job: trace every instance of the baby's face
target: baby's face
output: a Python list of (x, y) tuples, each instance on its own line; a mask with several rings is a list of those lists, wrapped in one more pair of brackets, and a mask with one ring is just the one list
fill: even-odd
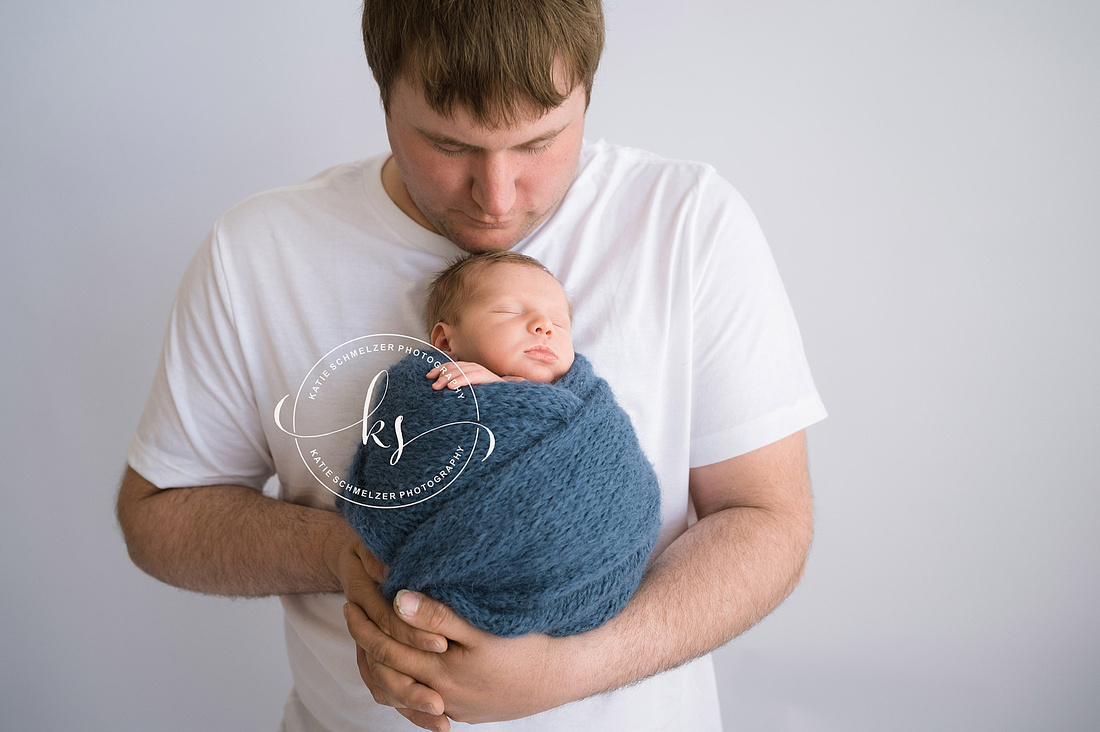
[(484, 268), (476, 274), (474, 297), (460, 313), (457, 325), (451, 327), (451, 359), (477, 362), (499, 376), (517, 376), (532, 381), (550, 383), (566, 373), (574, 361), (569, 305), (562, 286), (552, 275), (534, 267), (513, 263), (499, 263)]

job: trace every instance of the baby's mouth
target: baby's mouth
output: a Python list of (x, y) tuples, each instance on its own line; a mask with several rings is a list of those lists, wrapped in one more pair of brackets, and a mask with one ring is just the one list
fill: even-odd
[(557, 361), (558, 358), (554, 351), (548, 347), (543, 345), (537, 345), (525, 350), (525, 354), (534, 359), (548, 363)]

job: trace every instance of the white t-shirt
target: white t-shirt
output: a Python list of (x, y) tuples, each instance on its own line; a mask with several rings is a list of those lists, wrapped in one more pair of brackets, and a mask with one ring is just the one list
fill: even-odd
[[(381, 187), (382, 156), (326, 170), (307, 182), (253, 196), (221, 216), (184, 276), (172, 314), (153, 389), (128, 453), (129, 464), (154, 485), (166, 487), (231, 483), (260, 489), (276, 473), (280, 499), (332, 509), (335, 486), (361, 434), (355, 427), (327, 437), (320, 455), (311, 436), (353, 425), (362, 415), (364, 377), (371, 352), (426, 336), (421, 312), (431, 276), (464, 253), (449, 241), (420, 227), (398, 209)], [(745, 201), (707, 165), (663, 160), (651, 154), (601, 143), (584, 145), (573, 185), (553, 216), (514, 249), (539, 259), (563, 283), (574, 307), (573, 343), (613, 387), (658, 475), (662, 491), (661, 551), (689, 525), (688, 470), (752, 451), (806, 427), (826, 414), (810, 377), (795, 320), (766, 242)], [(375, 705), (359, 677), (338, 594), (284, 596), (288, 652), (295, 683), (284, 721), (287, 730), (415, 730), (392, 709)], [(708, 657), (621, 690), (512, 723), (478, 727), (487, 730), (720, 730), (713, 667)], [(317, 417), (317, 398), (325, 403), (324, 419)]]

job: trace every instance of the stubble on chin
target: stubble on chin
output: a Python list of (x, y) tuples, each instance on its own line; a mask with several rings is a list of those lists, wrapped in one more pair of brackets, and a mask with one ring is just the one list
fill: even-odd
[(503, 251), (512, 249), (521, 241), (527, 237), (547, 216), (543, 216), (537, 220), (524, 222), (521, 227), (513, 231), (509, 231), (507, 236), (500, 236), (500, 232), (491, 230), (482, 232), (473, 227), (466, 228), (452, 225), (445, 221), (432, 221), (435, 228), (445, 237), (461, 249), (471, 254), (493, 251)]

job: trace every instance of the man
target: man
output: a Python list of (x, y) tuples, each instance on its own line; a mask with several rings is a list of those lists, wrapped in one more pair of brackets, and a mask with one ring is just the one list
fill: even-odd
[[(825, 415), (803, 358), (798, 332), (763, 237), (745, 203), (707, 166), (663, 161), (639, 151), (583, 142), (584, 115), (603, 41), (602, 11), (597, 0), (548, 2), (367, 0), (362, 21), (368, 58), (381, 90), (392, 154), (327, 170), (306, 183), (256, 196), (223, 215), (191, 264), (177, 297), (154, 387), (128, 456), (130, 466), (119, 493), (118, 512), (133, 561), (157, 578), (185, 588), (225, 595), (282, 595), (294, 686), (284, 716), (286, 730), (401, 729), (449, 729), (451, 721), (518, 720), (505, 729), (716, 730), (720, 728), (710, 651), (751, 626), (783, 600), (800, 578), (813, 527), (802, 430)], [(461, 252), (514, 248), (543, 262), (564, 284), (575, 306), (574, 341), (614, 387), (658, 473), (662, 488), (662, 534), (646, 578), (626, 609), (601, 628), (578, 636), (499, 639), (476, 630), (433, 599), (404, 591), (390, 604), (376, 589), (384, 570), (337, 515), (322, 482), (342, 466), (314, 455), (284, 423), (282, 398), (301, 390), (322, 356), (369, 333), (418, 333), (424, 285)], [(339, 383), (336, 358), (309, 388), (353, 404), (354, 388)], [(273, 473), (279, 477), (278, 501), (259, 490)]]

